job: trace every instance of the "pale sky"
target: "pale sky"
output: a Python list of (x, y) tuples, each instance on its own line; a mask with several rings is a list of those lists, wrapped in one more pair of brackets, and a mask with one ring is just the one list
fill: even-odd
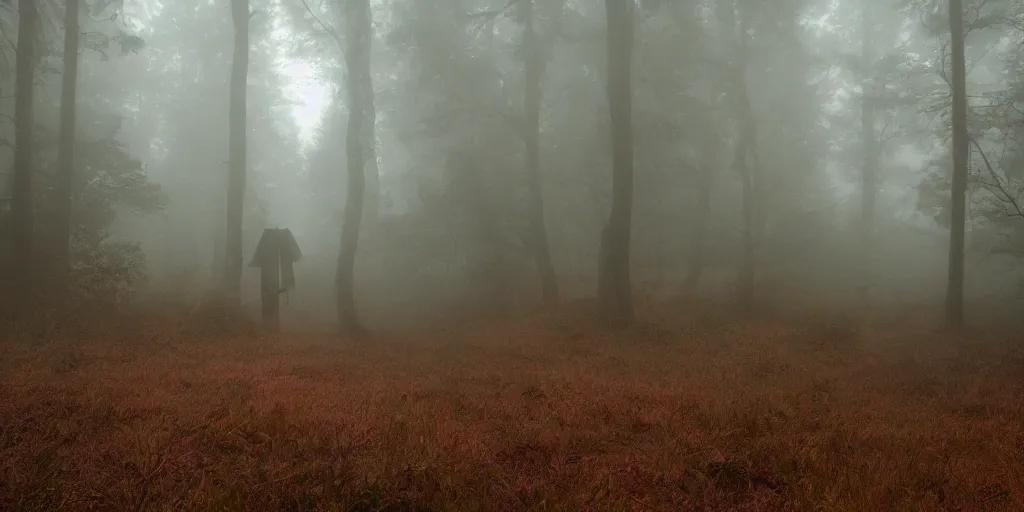
[(286, 86), (286, 95), (297, 102), (293, 109), (293, 114), (299, 129), (299, 138), (305, 148), (311, 143), (324, 111), (329, 102), (330, 89), (317, 78), (313, 66), (306, 62), (299, 60), (291, 60), (282, 66), (282, 68), (290, 83)]

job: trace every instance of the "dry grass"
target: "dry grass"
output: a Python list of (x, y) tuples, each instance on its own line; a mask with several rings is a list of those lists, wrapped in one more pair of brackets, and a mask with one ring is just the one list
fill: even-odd
[(704, 313), (682, 319), (651, 315), (640, 327), (615, 334), (604, 333), (569, 315), (538, 319), (528, 325), (432, 334), (422, 342), (382, 341), (361, 345), (314, 340), (186, 340), (53, 343), (41, 348), (0, 347), (0, 509), (5, 510), (714, 510), (874, 511), (893, 510), (1024, 510), (1024, 356), (1006, 339), (980, 334), (958, 339), (905, 326), (864, 328), (847, 319), (736, 320), (728, 315)]

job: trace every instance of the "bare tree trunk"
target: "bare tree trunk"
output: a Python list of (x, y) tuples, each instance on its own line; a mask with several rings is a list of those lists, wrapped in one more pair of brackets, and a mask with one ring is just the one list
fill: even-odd
[(741, 127), (742, 132), (737, 147), (734, 166), (741, 180), (743, 230), (742, 235), (742, 261), (739, 274), (738, 297), (741, 308), (747, 309), (753, 306), (753, 301), (755, 282), (756, 251), (754, 233), (755, 229), (754, 208), (753, 204), (754, 198), (750, 165), (747, 159), (749, 142), (748, 135), (749, 131)]
[(16, 65), (16, 98), (15, 113), (16, 135), (11, 196), (12, 246), (12, 258), (7, 281), (10, 285), (11, 306), (33, 301), (35, 269), (32, 262), (34, 221), (33, 216), (33, 193), (32, 180), (34, 172), (34, 142), (33, 138), (34, 124), (34, 74), (36, 61), (35, 48), (36, 30), (38, 23), (36, 0), (20, 0), (19, 13)]
[[(734, 162), (734, 168), (740, 176), (742, 189), (742, 209), (743, 223), (742, 248), (742, 260), (739, 278), (738, 295), (740, 306), (745, 309), (753, 307), (754, 303), (757, 255), (757, 246), (763, 234), (764, 219), (759, 204), (762, 200), (763, 188), (759, 174), (759, 164), (756, 147), (757, 141), (752, 108), (747, 88), (746, 75), (748, 60), (748, 31), (749, 21), (747, 12), (740, 12), (736, 45), (737, 62), (733, 71), (736, 117), (739, 128), (739, 133)], [(734, 6), (730, 6), (725, 13), (729, 22), (726, 26), (736, 27)]]
[(860, 301), (863, 307), (869, 306), (872, 277), (872, 259), (874, 248), (875, 215), (879, 166), (878, 141), (876, 130), (876, 113), (873, 94), (875, 93), (874, 80), (870, 70), (874, 60), (874, 55), (872, 39), (873, 23), (870, 3), (865, 1), (862, 14), (862, 62), (863, 72), (868, 74), (863, 79), (861, 109), (862, 140), (864, 155), (862, 180), (861, 265)]
[[(363, 143), (365, 164), (364, 171), (366, 186), (364, 193), (364, 222), (367, 228), (373, 228), (376, 224), (381, 212), (382, 202), (382, 194), (376, 148), (376, 119), (375, 96), (371, 75), (362, 78), (364, 80), (363, 88), (366, 94), (363, 127)], [(368, 41), (368, 45), (373, 43)]]
[(607, 229), (607, 264), (609, 283), (609, 296), (603, 297), (609, 316), (619, 323), (628, 326), (633, 320), (634, 316), (630, 275), (631, 228), (634, 179), (634, 146), (633, 142), (631, 68), (634, 40), (633, 0), (606, 0), (608, 76), (608, 92), (611, 122), (613, 161), (613, 201)]
[(80, 0), (67, 0), (65, 10), (65, 31), (63, 55), (63, 66), (60, 123), (60, 136), (58, 160), (58, 173), (55, 186), (57, 212), (53, 238), (55, 243), (54, 264), (52, 279), (54, 299), (64, 304), (69, 298), (71, 256), (70, 251), (71, 228), (73, 211), (73, 182), (75, 169), (76, 111), (79, 42), (80, 34), (79, 24)]
[(963, 19), (963, 0), (948, 0), (951, 38), (952, 92), (952, 122), (953, 160), (951, 200), (951, 216), (948, 279), (946, 302), (946, 319), (949, 325), (960, 328), (964, 322), (964, 291), (965, 269), (964, 258), (966, 207), (965, 201), (968, 169), (968, 155), (969, 147), (967, 119), (965, 46), (965, 37)]
[(728, 31), (723, 44), (732, 49), (736, 58), (731, 70), (731, 93), (737, 130), (737, 136), (732, 167), (741, 180), (742, 194), (742, 211), (743, 227), (741, 249), (741, 259), (737, 291), (739, 305), (745, 309), (753, 307), (754, 301), (758, 243), (763, 238), (765, 222), (761, 206), (764, 190), (757, 149), (756, 130), (746, 77), (748, 63), (749, 29), (749, 14), (743, 6), (738, 6), (736, 2), (719, 2), (716, 8), (721, 23)]
[(364, 174), (366, 183), (364, 193), (364, 229), (371, 229), (376, 226), (382, 205), (382, 193), (376, 147), (376, 125), (377, 115), (372, 71), (369, 67), (372, 53), (373, 41), (373, 31), (372, 8), (368, 6), (366, 18), (366, 55), (367, 69), (364, 76), (359, 77), (364, 95), (364, 119), (362, 127), (364, 160), (365, 161)]
[(364, 207), (364, 196), (366, 181), (364, 170), (365, 163), (363, 122), (365, 122), (369, 87), (372, 79), (370, 72), (370, 35), (372, 24), (369, 0), (350, 0), (346, 3), (347, 45), (345, 53), (348, 76), (349, 101), (348, 124), (346, 139), (346, 160), (348, 176), (347, 194), (341, 236), (341, 246), (337, 262), (336, 273), (337, 313), (341, 335), (361, 335), (364, 331), (356, 313), (354, 291), (354, 268)]
[(531, 246), (540, 277), (542, 290), (542, 297), (545, 303), (550, 304), (558, 303), (557, 279), (551, 255), (545, 220), (540, 157), (540, 115), (542, 94), (541, 81), (544, 65), (538, 34), (535, 25), (534, 0), (522, 0), (524, 16), (524, 33), (523, 37), (525, 88), (524, 106), (525, 114), (525, 133), (526, 167), (529, 187)]
[(241, 303), (241, 284), (243, 267), (242, 240), (247, 167), (246, 128), (247, 117), (246, 106), (247, 79), (249, 63), (249, 27), (250, 13), (248, 0), (232, 0), (232, 17), (235, 31), (230, 90), (229, 125), (229, 170), (227, 192), (224, 281), (225, 298), (238, 307)]

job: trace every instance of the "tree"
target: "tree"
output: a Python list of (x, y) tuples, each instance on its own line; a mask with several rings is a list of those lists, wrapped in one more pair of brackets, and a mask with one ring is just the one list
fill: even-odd
[(65, 26), (63, 60), (64, 64), (61, 93), (60, 138), (58, 172), (55, 187), (56, 191), (57, 213), (53, 237), (55, 241), (54, 266), (52, 276), (54, 280), (54, 291), (64, 302), (69, 291), (71, 229), (73, 208), (73, 187), (75, 164), (76, 118), (77, 104), (77, 88), (80, 32), (79, 25), (80, 0), (67, 0), (65, 8)]
[(143, 55), (145, 73), (125, 71), (119, 80), (107, 87), (127, 87), (125, 101), (146, 105), (126, 121), (139, 123), (127, 134), (138, 144), (158, 143), (167, 156), (150, 153), (153, 177), (165, 187), (171, 200), (165, 213), (167, 221), (158, 229), (150, 229), (146, 236), (154, 246), (154, 264), (181, 286), (182, 272), (194, 276), (196, 285), (204, 291), (215, 290), (222, 295), (225, 290), (227, 192), (230, 169), (231, 81), (234, 40), (233, 16), (229, 2), (208, 2), (201, 0), (185, 0), (167, 3), (147, 21), (150, 29), (146, 31), (147, 50)]
[(232, 0), (231, 6), (234, 29), (234, 47), (231, 73), (229, 119), (229, 169), (227, 193), (224, 286), (226, 298), (236, 305), (241, 305), (241, 282), (243, 266), (242, 239), (247, 166), (246, 139), (247, 102), (246, 97), (249, 62), (249, 24), (251, 17), (248, 0)]
[[(294, 3), (286, 2), (291, 10), (290, 20), (301, 37), (293, 38), (296, 45), (295, 53), (305, 59), (315, 63), (327, 80), (338, 83), (345, 82), (345, 54), (347, 43), (342, 31), (337, 28), (346, 21), (348, 0), (329, 2), (311, 2), (307, 0), (300, 0)], [(364, 164), (363, 169), (364, 180), (362, 230), (372, 231), (383, 209), (388, 207), (382, 193), (377, 150), (377, 121), (378, 117), (373, 75), (371, 70), (370, 80), (371, 86), (365, 91), (366, 101), (363, 111), (364, 118), (361, 123)], [(320, 52), (319, 38), (326, 35), (335, 43), (337, 51), (310, 56)], [(371, 27), (367, 52), (373, 52), (375, 33), (372, 29), (372, 12), (371, 8)], [(342, 110), (343, 101), (336, 101), (328, 109), (328, 113)], [(330, 151), (325, 146), (318, 149), (328, 161)], [(344, 125), (331, 126), (341, 134)], [(319, 191), (326, 196), (331, 194)]]
[(558, 301), (557, 280), (550, 249), (547, 230), (545, 226), (541, 163), (540, 158), (540, 115), (542, 99), (541, 78), (544, 67), (544, 58), (536, 25), (535, 0), (519, 0), (522, 5), (524, 25), (522, 45), (525, 83), (524, 102), (525, 124), (524, 128), (525, 144), (525, 157), (530, 203), (529, 216), (531, 247), (541, 280), (543, 300), (550, 304)]
[[(390, 109), (383, 105), (386, 119), (394, 123), (394, 134), (416, 163), (394, 180), (388, 192), (408, 207), (408, 214), (392, 217), (392, 230), (403, 234), (375, 247), (375, 260), (393, 256), (383, 254), (414, 245), (422, 248), (416, 267), (402, 278), (413, 287), (418, 280), (444, 279), (446, 292), (465, 300), (463, 307), (482, 315), (507, 316), (526, 287), (516, 287), (537, 275), (531, 241), (529, 176), (524, 171), (523, 74), (521, 33), (516, 30), (503, 31), (493, 28), (503, 15), (515, 16), (512, 21), (519, 25), (521, 10), (514, 2), (495, 10), (492, 2), (473, 0), (439, 0), (430, 4), (412, 0), (392, 3), (395, 23), (388, 35), (388, 46), (397, 51), (399, 77), (390, 81), (397, 90), (386, 95), (401, 102)], [(538, 19), (544, 19), (544, 11), (538, 5)], [(545, 37), (551, 32), (538, 29)], [(404, 254), (406, 261), (414, 255)]]
[(948, 277), (946, 297), (946, 320), (952, 326), (962, 326), (964, 319), (963, 305), (964, 299), (964, 261), (966, 201), (969, 144), (967, 122), (965, 42), (963, 14), (963, 0), (948, 0), (951, 43), (952, 88), (952, 120), (953, 162), (951, 200), (951, 215)]
[[(19, 203), (9, 214), (1, 213), (5, 236), (8, 226), (14, 227), (15, 239), (20, 237), (27, 242), (11, 243), (15, 254), (20, 251), (31, 255), (31, 272), (19, 271), (14, 263), (6, 267), (3, 272), (17, 272), (4, 282), (10, 286), (28, 283), (28, 287), (45, 286), (48, 293), (39, 297), (54, 299), (56, 306), (66, 306), (76, 285), (76, 267), (80, 262), (76, 247), (76, 194), (81, 167), (78, 163), (76, 121), (80, 105), (80, 50), (90, 50), (105, 60), (109, 57), (108, 51), (119, 44), (121, 56), (140, 50), (144, 43), (141, 38), (128, 33), (112, 21), (120, 11), (122, 2), (109, 0), (72, 0), (63, 2), (51, 1), (21, 2), (20, 22), (28, 22), (32, 29), (22, 30), (20, 35), (27, 37), (21, 52), (0, 43), (0, 51), (11, 51), (31, 62), (17, 77), (30, 82), (16, 100), (16, 110), (31, 112), (27, 121), (16, 123), (19, 132), (28, 126), (27, 133), (18, 135), (20, 148), (27, 144), (29, 150), (21, 151), (9, 182), (13, 203)], [(82, 29), (81, 10), (95, 21), (90, 28)], [(30, 169), (29, 176), (16, 187), (19, 176), (27, 165)], [(27, 211), (31, 221), (28, 225), (16, 219)], [(4, 236), (4, 252), (7, 252), (9, 239)], [(27, 234), (17, 235), (19, 224)], [(59, 124), (51, 124), (47, 120), (59, 118)], [(111, 10), (115, 13), (108, 18), (103, 15)], [(96, 70), (86, 69), (85, 76)], [(6, 140), (4, 146), (15, 147)], [(23, 103), (27, 96), (29, 105)]]
[(740, 178), (742, 194), (742, 261), (740, 270), (738, 291), (740, 305), (745, 308), (752, 307), (754, 298), (757, 250), (763, 230), (763, 212), (759, 207), (764, 201), (761, 185), (762, 180), (758, 148), (757, 130), (747, 81), (751, 23), (753, 7), (743, 2), (724, 2), (719, 5), (719, 13), (724, 32), (726, 47), (730, 49), (734, 62), (727, 69), (737, 131), (732, 168)]
[[(874, 271), (872, 262), (878, 229), (885, 227), (886, 189), (891, 195), (902, 188), (886, 186), (887, 180), (898, 179), (897, 169), (886, 168), (883, 175), (883, 164), (892, 167), (886, 157), (892, 155), (893, 151), (922, 138), (909, 132), (918, 130), (920, 102), (913, 97), (915, 83), (908, 75), (914, 74), (917, 38), (906, 38), (907, 18), (894, 2), (887, 0), (860, 0), (854, 4), (829, 6), (831, 17), (855, 20), (848, 24), (840, 24), (825, 37), (832, 40), (838, 47), (823, 50), (831, 66), (839, 67), (840, 73), (827, 72), (824, 80), (832, 81), (833, 101), (842, 105), (826, 117), (826, 123), (833, 134), (832, 151), (838, 165), (860, 188), (859, 221), (856, 226), (857, 236), (850, 243), (856, 266), (852, 287), (861, 306), (870, 306)], [(850, 90), (858, 93), (849, 95), (839, 92)]]
[[(110, 70), (107, 95), (131, 108), (126, 118), (125, 140), (145, 151), (153, 177), (167, 189), (170, 200), (162, 226), (137, 227), (151, 257), (155, 276), (175, 281), (172, 285), (181, 289), (183, 274), (195, 279), (187, 288), (195, 292), (224, 294), (226, 281), (227, 223), (227, 199), (230, 168), (231, 80), (235, 33), (230, 2), (209, 2), (202, 0), (171, 2), (150, 13), (139, 33), (146, 37), (146, 50), (136, 59), (111, 61), (106, 65)], [(245, 179), (242, 221), (244, 247), (262, 233), (268, 213), (284, 225), (298, 226), (288, 218), (302, 170), (298, 164), (297, 133), (280, 80), (279, 57), (287, 35), (272, 33), (275, 12), (284, 8), (277, 0), (250, 0), (249, 34), (245, 129)]]
[[(320, 30), (333, 39), (343, 54), (347, 81), (347, 126), (345, 134), (345, 155), (347, 179), (342, 220), (339, 252), (335, 264), (335, 283), (336, 311), (341, 335), (361, 335), (365, 332), (356, 310), (355, 291), (355, 266), (363, 220), (375, 223), (379, 214), (380, 190), (376, 150), (376, 112), (371, 61), (373, 30), (372, 10), (368, 0), (347, 0), (341, 3), (341, 13), (328, 9), (327, 13), (342, 17), (345, 28), (343, 33), (322, 20), (319, 14), (305, 0), (301, 0), (303, 21), (307, 14), (316, 25), (314, 29)], [(318, 149), (318, 160), (330, 162), (330, 155), (323, 137)], [(334, 135), (338, 133), (340, 126), (332, 123), (324, 133)], [(329, 107), (328, 112), (338, 112), (336, 104)]]
[(349, 0), (346, 4), (346, 39), (345, 58), (348, 75), (348, 97), (349, 101), (348, 128), (346, 135), (346, 164), (348, 176), (347, 192), (341, 232), (341, 246), (338, 254), (335, 279), (338, 321), (342, 333), (358, 335), (364, 331), (356, 312), (354, 286), (354, 270), (364, 206), (364, 195), (366, 180), (364, 169), (366, 162), (364, 148), (366, 144), (363, 125), (371, 102), (372, 80), (370, 61), (370, 49), (372, 22), (369, 0)]
[[(688, 293), (695, 290), (705, 266), (705, 249), (713, 235), (708, 225), (713, 221), (713, 186), (728, 135), (722, 128), (729, 115), (722, 111), (721, 80), (709, 70), (708, 62), (718, 62), (713, 53), (719, 45), (710, 36), (704, 6), (695, 2), (644, 2), (639, 4), (634, 62), (634, 96), (637, 100), (633, 112), (634, 132), (645, 134), (634, 142), (636, 178), (634, 195), (644, 199), (634, 205), (631, 265), (631, 280), (654, 294), (671, 280), (671, 272), (685, 270), (682, 292)], [(685, 261), (685, 269), (677, 268), (681, 255)]]
[(38, 19), (36, 0), (21, 0), (19, 4), (19, 12), (16, 67), (16, 101), (15, 112), (16, 134), (14, 165), (11, 194), (12, 256), (7, 282), (11, 283), (11, 305), (22, 301), (34, 291), (33, 244), (33, 177), (34, 169), (33, 146), (35, 123), (33, 110), (34, 98), (34, 82), (36, 62), (35, 48)]
[[(90, 102), (90, 95), (81, 94), (78, 99), (78, 120), (75, 136), (76, 147), (70, 194), (69, 257), (68, 288), (72, 306), (112, 306), (132, 299), (137, 285), (146, 277), (146, 267), (143, 253), (138, 243), (120, 240), (111, 236), (115, 223), (161, 211), (167, 201), (159, 185), (150, 181), (143, 161), (132, 155), (121, 140), (123, 119), (118, 111)], [(59, 154), (65, 138), (48, 129), (41, 129), (34, 148), (39, 178), (58, 177), (61, 172)], [(35, 199), (36, 211), (58, 211), (64, 200), (58, 187), (49, 187), (44, 180)], [(41, 216), (34, 232), (41, 239), (47, 238), (64, 218)], [(84, 75), (81, 85), (88, 84)]]
[(631, 70), (634, 40), (633, 6), (631, 0), (605, 0), (607, 25), (608, 97), (611, 123), (613, 166), (613, 195), (611, 212), (602, 239), (601, 257), (603, 261), (600, 280), (604, 280), (602, 299), (607, 311), (618, 323), (627, 324), (632, 322), (634, 316), (630, 275), (631, 228), (633, 203), (634, 158), (632, 116), (632, 74)]
[[(929, 174), (918, 185), (918, 208), (933, 217), (940, 226), (950, 229), (945, 315), (948, 326), (958, 327), (964, 324), (966, 251), (973, 246), (986, 252), (993, 250), (1019, 253), (1012, 246), (1019, 233), (1008, 219), (1019, 216), (1019, 184), (1014, 183), (1019, 175), (1019, 162), (1014, 162), (1014, 155), (1019, 145), (1019, 109), (1015, 104), (1014, 85), (1019, 79), (1019, 68), (1014, 62), (1014, 54), (1019, 50), (1022, 4), (1012, 0), (919, 0), (910, 2), (910, 9), (923, 20), (922, 29), (938, 40), (934, 60), (921, 66), (931, 80), (922, 83), (922, 114), (931, 121), (937, 121), (938, 129), (925, 144), (932, 147), (936, 138), (945, 146), (928, 163)], [(1008, 236), (1011, 247), (1000, 247), (989, 235)], [(967, 87), (978, 90), (968, 98)]]

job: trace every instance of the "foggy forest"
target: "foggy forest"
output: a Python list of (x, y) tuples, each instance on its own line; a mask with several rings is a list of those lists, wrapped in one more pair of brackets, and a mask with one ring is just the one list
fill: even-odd
[(1006, 0), (0, 0), (0, 510), (533, 511), (839, 511), (1024, 510), (1024, 4)]

